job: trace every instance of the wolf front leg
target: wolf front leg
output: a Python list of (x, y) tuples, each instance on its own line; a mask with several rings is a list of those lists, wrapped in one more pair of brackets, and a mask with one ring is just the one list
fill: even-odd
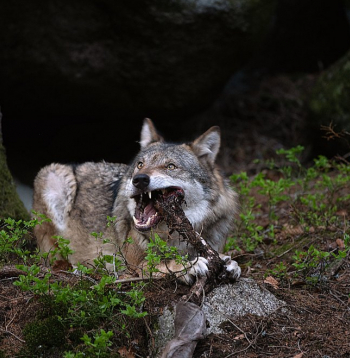
[(154, 267), (149, 267), (149, 263), (145, 260), (138, 266), (137, 272), (140, 277), (144, 277), (148, 278), (153, 277), (159, 278), (173, 275), (179, 281), (184, 284), (191, 286), (195, 283), (196, 279), (202, 277), (206, 277), (209, 271), (208, 266), (208, 262), (204, 257), (199, 257), (184, 265), (173, 260), (164, 261)]

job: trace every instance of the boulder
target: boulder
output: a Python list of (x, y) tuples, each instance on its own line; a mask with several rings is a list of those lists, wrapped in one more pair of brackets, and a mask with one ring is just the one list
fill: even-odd
[(273, 27), (262, 50), (259, 55), (255, 60), (254, 66), (267, 70), (273, 73), (290, 72), (317, 72), (321, 69), (326, 68), (346, 53), (350, 45), (350, 30), (348, 18), (349, 10), (349, 6), (344, 7), (344, 0), (279, 0), (276, 9), (276, 14)]
[(2, 2), (0, 6), (0, 40), (2, 44), (0, 63), (0, 89), (1, 105), (14, 117), (25, 116), (29, 113), (44, 119), (46, 115), (59, 119), (67, 116), (77, 121), (81, 118), (119, 117), (124, 114), (145, 116), (149, 112), (182, 111), (189, 107), (193, 111), (204, 107), (220, 92), (223, 85), (231, 75), (254, 52), (268, 30), (272, 17), (276, 0), (159, 0), (116, 2), (111, 0), (62, 2), (56, 0), (23, 2), (17, 0), (9, 2)]

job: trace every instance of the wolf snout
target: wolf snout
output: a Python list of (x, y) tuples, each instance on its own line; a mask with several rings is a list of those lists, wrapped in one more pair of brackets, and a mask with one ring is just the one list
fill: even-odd
[(148, 186), (150, 183), (150, 177), (146, 174), (138, 174), (133, 177), (132, 182), (135, 187), (141, 190), (145, 190)]

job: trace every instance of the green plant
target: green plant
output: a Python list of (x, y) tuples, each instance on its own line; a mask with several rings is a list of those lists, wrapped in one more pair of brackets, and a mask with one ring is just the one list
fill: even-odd
[(51, 276), (50, 272), (46, 273), (40, 277), (38, 277), (40, 270), (40, 266), (34, 264), (30, 266), (24, 265), (17, 265), (17, 268), (25, 272), (24, 276), (20, 274), (18, 280), (13, 283), (24, 291), (31, 291), (33, 294), (44, 295), (48, 294), (50, 289), (50, 284), (49, 280)]
[(277, 203), (289, 200), (290, 196), (287, 192), (288, 189), (295, 184), (290, 178), (280, 178), (279, 180), (275, 181), (266, 178), (261, 173), (255, 177), (252, 183), (254, 187), (259, 187), (258, 193), (264, 195), (268, 198), (269, 216), (270, 220), (277, 220), (277, 216), (274, 211)]
[[(94, 264), (97, 271), (102, 273), (104, 271), (105, 275), (112, 271), (115, 276), (118, 276), (118, 272), (122, 272), (126, 269), (127, 263), (126, 263), (122, 253), (122, 247), (115, 246), (115, 254), (111, 255), (103, 255), (101, 252), (94, 260)], [(109, 239), (104, 237), (104, 233), (102, 232), (96, 233), (98, 232), (92, 232), (91, 235), (97, 240), (102, 240), (102, 244), (112, 244), (112, 241)], [(116, 218), (107, 216), (107, 223), (106, 227), (109, 227), (115, 222)], [(128, 239), (122, 244), (124, 245), (128, 243), (132, 243), (132, 239)]]
[(287, 275), (287, 266), (282, 262), (278, 263), (280, 264), (274, 265), (276, 266), (272, 269), (267, 271), (265, 275), (266, 276), (271, 275), (281, 279), (284, 279)]
[[(336, 214), (340, 206), (345, 204), (350, 198), (350, 166), (346, 163), (338, 163), (321, 156), (314, 160), (314, 165), (308, 168), (303, 167), (299, 158), (302, 154), (304, 148), (300, 146), (289, 149), (281, 149), (276, 152), (285, 158), (287, 165), (279, 166), (272, 160), (266, 164), (273, 173), (281, 173), (273, 176), (277, 179), (267, 178), (265, 173), (261, 172), (250, 178), (246, 172), (233, 175), (230, 178), (240, 198), (240, 213), (236, 231), (225, 247), (226, 252), (232, 247), (244, 249), (249, 252), (254, 251), (256, 247), (262, 243), (267, 232), (270, 238), (274, 240), (274, 224), (280, 219), (277, 208), (286, 204), (291, 208), (289, 221), (304, 228), (306, 234), (312, 228), (334, 225), (338, 224), (339, 218)], [(267, 229), (256, 223), (256, 219), (265, 215), (265, 207), (268, 207), (268, 220)], [(262, 196), (264, 204), (258, 204), (256, 199), (258, 194)]]
[(333, 260), (341, 260), (349, 254), (350, 250), (350, 241), (349, 234), (344, 233), (344, 250), (337, 250), (334, 252), (323, 251), (318, 249), (313, 245), (310, 246), (307, 251), (296, 250), (293, 258), (294, 262), (292, 265), (297, 269), (296, 275), (301, 275), (307, 282), (312, 284), (316, 284), (324, 280), (327, 269), (331, 264)]
[(75, 353), (70, 352), (65, 352), (63, 357), (66, 358), (84, 358), (82, 357), (88, 358), (101, 357), (99, 358), (109, 357), (108, 347), (109, 347), (113, 344), (110, 340), (113, 335), (113, 331), (106, 331), (102, 328), (99, 333), (97, 332), (93, 335), (93, 339), (85, 333), (81, 339), (84, 343), (83, 351)]
[(224, 248), (224, 253), (227, 253), (229, 250), (234, 249), (238, 251), (243, 251), (240, 248), (238, 243), (237, 242), (237, 238), (235, 237), (228, 237), (226, 240)]
[(302, 168), (302, 166), (299, 158), (298, 158), (302, 153), (304, 149), (304, 147), (300, 145), (297, 146), (289, 149), (280, 149), (276, 151), (277, 154), (285, 156), (289, 163), (294, 163), (296, 164), (298, 169), (301, 170)]
[[(238, 223), (236, 234), (231, 238), (230, 242), (235, 243), (235, 249), (239, 248), (238, 243), (242, 243), (245, 250), (248, 251), (253, 251), (262, 240), (261, 231), (263, 228), (255, 223), (255, 216), (254, 211), (259, 210), (259, 205), (256, 204), (255, 197), (251, 193), (255, 186), (255, 182), (249, 178), (246, 172), (243, 172), (237, 175), (235, 174), (230, 177), (231, 181), (239, 188), (237, 190), (240, 197), (241, 210), (239, 215), (240, 219)], [(230, 248), (227, 243), (224, 250), (228, 251)], [(259, 181), (261, 176), (260, 175), (258, 179)]]
[[(51, 265), (58, 258), (67, 260), (72, 252), (69, 246), (69, 240), (59, 236), (55, 237), (57, 245), (49, 254), (35, 253), (23, 248), (24, 238), (35, 225), (41, 224), (48, 219), (43, 216), (38, 216), (42, 220), (36, 219), (26, 222), (7, 219), (2, 223), (0, 247), (1, 259), (5, 262), (14, 259), (18, 262), (17, 268), (24, 271), (14, 283), (20, 289), (35, 295), (36, 299), (40, 301), (44, 312), (26, 327), (25, 335), (28, 342), (27, 347), (23, 349), (23, 354), (28, 356), (39, 355), (47, 349), (54, 348), (58, 353), (67, 344), (66, 337), (68, 330), (72, 334), (79, 331), (81, 327), (85, 329), (94, 330), (99, 326), (101, 321), (112, 326), (119, 335), (130, 336), (130, 323), (148, 314), (143, 310), (145, 301), (144, 292), (145, 284), (131, 284), (129, 289), (121, 288), (121, 284), (116, 282), (116, 277), (112, 275), (104, 268), (111, 263), (116, 271), (125, 269), (124, 261), (117, 255), (101, 255), (96, 261), (98, 268), (98, 280), (88, 277), (96, 273), (96, 268), (89, 268), (77, 263), (78, 272), (76, 279), (67, 281), (57, 279), (57, 274), (53, 275), (50, 268), (43, 270), (40, 262), (44, 259), (47, 265)], [(105, 357), (108, 352), (104, 349), (112, 343), (104, 338), (112, 336), (102, 330), (92, 340), (85, 334), (84, 339), (90, 357), (100, 356)], [(113, 224), (115, 218), (108, 218), (108, 224)], [(94, 237), (99, 238), (104, 234), (97, 233)], [(52, 325), (54, 332), (47, 326)]]
[(158, 236), (160, 235), (155, 234), (154, 239), (150, 238), (150, 242), (147, 245), (145, 260), (147, 261), (147, 272), (144, 272), (144, 274), (151, 277), (154, 273), (159, 272), (157, 265), (159, 265), (161, 261), (165, 260), (175, 260), (176, 263), (186, 267), (189, 261), (188, 259), (188, 255), (184, 255), (180, 253), (176, 247), (172, 246), (167, 246), (169, 245)]
[(64, 260), (68, 260), (69, 259), (69, 255), (73, 254), (73, 250), (71, 250), (69, 246), (70, 242), (69, 240), (65, 239), (61, 236), (52, 236), (55, 240), (56, 244), (54, 249), (52, 250), (51, 250), (50, 254), (54, 261), (58, 257), (59, 257)]
[(17, 221), (11, 218), (4, 219), (0, 220), (0, 262), (7, 263), (13, 258), (14, 258), (18, 261), (26, 262), (30, 255), (30, 251), (26, 247), (28, 242), (30, 231), (34, 226), (39, 225), (46, 221), (50, 220), (43, 215), (38, 215), (38, 218), (27, 221), (19, 220)]

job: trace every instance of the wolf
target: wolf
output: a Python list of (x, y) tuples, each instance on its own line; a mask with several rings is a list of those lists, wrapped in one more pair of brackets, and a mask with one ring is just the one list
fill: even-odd
[[(221, 173), (215, 162), (220, 146), (220, 127), (213, 127), (190, 143), (177, 144), (165, 142), (150, 119), (145, 119), (142, 127), (140, 143), (141, 149), (130, 165), (101, 162), (96, 163), (88, 162), (78, 165), (59, 164), (55, 163), (42, 168), (34, 180), (33, 211), (47, 216), (51, 221), (36, 226), (34, 232), (40, 252), (49, 252), (55, 247), (57, 235), (69, 240), (73, 253), (69, 257), (69, 261), (73, 266), (77, 264), (92, 265), (99, 255), (115, 255), (118, 251), (129, 267), (140, 274), (145, 266), (145, 252), (150, 241), (157, 234), (171, 246), (177, 247), (180, 253), (189, 257), (190, 261), (186, 267), (174, 261), (162, 262), (157, 267), (161, 273), (175, 273), (181, 282), (192, 284), (197, 276), (205, 275), (208, 271), (207, 260), (196, 253), (193, 247), (180, 239), (177, 233), (170, 233), (168, 228), (162, 217), (156, 209), (152, 197), (155, 193), (165, 195), (178, 191), (184, 196), (183, 210), (195, 230), (220, 254), (223, 250), (226, 238), (233, 228), (235, 215), (237, 208), (237, 196)], [(227, 273), (233, 279), (240, 277), (241, 269), (229, 256), (219, 255), (225, 262)], [(115, 222), (106, 228), (107, 216), (115, 218)], [(105, 232), (103, 237), (92, 237), (91, 232)]]

